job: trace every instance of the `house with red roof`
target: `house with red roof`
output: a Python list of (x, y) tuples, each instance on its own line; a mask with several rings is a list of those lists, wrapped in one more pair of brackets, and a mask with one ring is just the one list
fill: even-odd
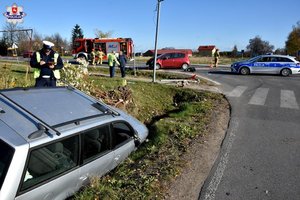
[(215, 51), (216, 50), (216, 46), (214, 45), (207, 45), (205, 46), (199, 46), (198, 49), (199, 55), (204, 56), (212, 56), (212, 55)]

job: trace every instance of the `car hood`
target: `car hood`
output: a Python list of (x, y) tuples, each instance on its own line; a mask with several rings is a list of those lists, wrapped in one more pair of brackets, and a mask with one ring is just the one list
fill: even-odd
[(246, 60), (244, 61), (235, 62), (231, 65), (234, 66), (245, 64), (249, 64), (253, 62)]

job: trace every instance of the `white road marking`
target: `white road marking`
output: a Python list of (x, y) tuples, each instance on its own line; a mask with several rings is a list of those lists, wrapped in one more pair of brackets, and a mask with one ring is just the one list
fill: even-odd
[(280, 107), (285, 108), (295, 109), (299, 109), (299, 106), (298, 106), (296, 98), (294, 92), (290, 90), (281, 90), (280, 103)]
[(240, 97), (247, 88), (246, 86), (238, 86), (234, 88), (231, 92), (227, 94), (227, 96), (232, 97)]
[(270, 88), (258, 88), (255, 92), (251, 99), (250, 98), (249, 104), (256, 105), (264, 105), (266, 100), (269, 89)]
[(238, 128), (238, 120), (236, 119), (232, 119), (231, 126), (232, 124), (232, 128), (231, 128), (228, 136), (228, 140), (225, 145), (222, 152), (224, 152), (221, 156), (221, 157), (216, 170), (209, 184), (204, 197), (205, 200), (213, 200), (215, 197), (215, 193), (217, 190), (224, 173), (226, 167), (229, 159), (229, 157), (232, 147)]

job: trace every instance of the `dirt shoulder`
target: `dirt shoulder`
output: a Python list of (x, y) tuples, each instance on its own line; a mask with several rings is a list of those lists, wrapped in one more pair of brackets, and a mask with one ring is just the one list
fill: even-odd
[(165, 199), (172, 200), (178, 199), (185, 200), (183, 199), (189, 200), (198, 199), (201, 188), (211, 169), (218, 155), (220, 148), (222, 142), (226, 132), (228, 125), (230, 117), (230, 113), (229, 104), (225, 98), (220, 105), (213, 112), (209, 126), (208, 134), (204, 137), (200, 137), (192, 143), (189, 149), (183, 158), (183, 162), (187, 163), (187, 165), (179, 176), (175, 179), (167, 186), (168, 188), (165, 195)]

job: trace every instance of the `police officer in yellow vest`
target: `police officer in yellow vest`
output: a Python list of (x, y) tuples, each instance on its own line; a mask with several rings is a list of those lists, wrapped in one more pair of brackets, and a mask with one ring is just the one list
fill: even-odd
[(51, 42), (47, 41), (43, 41), (43, 48), (40, 50), (34, 53), (30, 61), (30, 66), (34, 69), (33, 74), (34, 72), (34, 77), (36, 80), (35, 87), (55, 87), (56, 85), (56, 80), (60, 78), (60, 74), (59, 70), (63, 68), (63, 63), (61, 58), (58, 53), (54, 52), (51, 48), (55, 45)]

